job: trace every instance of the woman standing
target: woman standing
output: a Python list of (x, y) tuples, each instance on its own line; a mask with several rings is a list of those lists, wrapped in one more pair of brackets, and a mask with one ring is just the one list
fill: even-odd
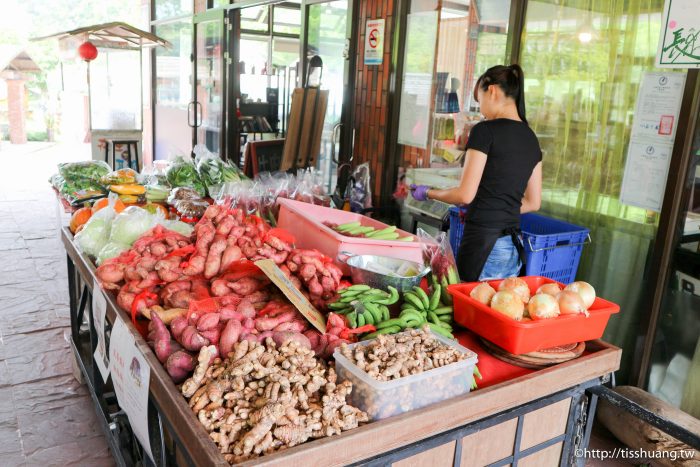
[(525, 112), (523, 71), (519, 65), (504, 66), (498, 65), (487, 70), (476, 82), (474, 96), (485, 119), (473, 127), (468, 137), (466, 162), (460, 183), (457, 187), (441, 190), (422, 185), (411, 185), (413, 198), (420, 201), (432, 199), (458, 205), (469, 204), (465, 219), (464, 232), (457, 256), (457, 263), (461, 279), (468, 282), (517, 276), (525, 262), (524, 251), (520, 237), (520, 214), (538, 210), (541, 202), (542, 154), (537, 137), (527, 124)]

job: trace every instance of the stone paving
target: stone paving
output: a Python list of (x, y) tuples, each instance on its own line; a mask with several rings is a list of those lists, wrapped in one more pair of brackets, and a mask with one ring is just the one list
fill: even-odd
[[(56, 201), (47, 181), (59, 162), (89, 158), (89, 147), (85, 145), (34, 143), (14, 146), (4, 142), (0, 149), (0, 283), (0, 464), (4, 467), (25, 465), (30, 466), (60, 465), (101, 466), (114, 465), (107, 443), (101, 431), (87, 389), (73, 377), (72, 356), (68, 340), (70, 336), (65, 252), (59, 239)], [(61, 220), (66, 224), (68, 218), (62, 213)]]

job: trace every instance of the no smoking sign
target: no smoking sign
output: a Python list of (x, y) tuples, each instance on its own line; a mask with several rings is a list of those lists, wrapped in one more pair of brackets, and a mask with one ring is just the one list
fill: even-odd
[(381, 65), (383, 60), (383, 51), (385, 19), (377, 19), (375, 20), (368, 20), (366, 23), (365, 39), (364, 64), (369, 65)]

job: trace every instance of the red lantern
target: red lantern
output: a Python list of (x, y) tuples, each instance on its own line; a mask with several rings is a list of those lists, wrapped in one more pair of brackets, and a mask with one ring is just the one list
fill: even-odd
[(78, 48), (78, 53), (81, 58), (86, 61), (91, 61), (95, 59), (98, 55), (98, 51), (96, 47), (90, 42), (88, 41), (81, 44)]

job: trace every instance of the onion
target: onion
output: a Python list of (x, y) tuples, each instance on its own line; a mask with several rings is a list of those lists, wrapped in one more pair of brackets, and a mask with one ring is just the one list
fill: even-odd
[(561, 315), (582, 314), (589, 316), (582, 298), (578, 293), (568, 290), (564, 290), (557, 295), (557, 299)]
[(511, 277), (502, 281), (499, 286), (499, 291), (510, 290), (517, 294), (521, 299), (524, 303), (528, 303), (530, 296), (530, 290), (528, 284), (523, 280), (517, 277)]
[(532, 297), (528, 303), (527, 307), (529, 315), (533, 320), (553, 318), (560, 314), (559, 306), (556, 298), (551, 295), (543, 293), (544, 294), (538, 294)]
[(491, 308), (517, 321), (522, 320), (525, 308), (524, 304), (520, 298), (515, 292), (508, 290), (496, 292), (491, 301)]
[(578, 293), (581, 297), (583, 299), (584, 305), (587, 309), (591, 307), (595, 301), (596, 295), (595, 289), (589, 283), (582, 281), (577, 281), (572, 283), (565, 287), (565, 290), (569, 290)]
[(471, 290), (470, 296), (474, 299), (488, 306), (490, 303), (492, 298), (496, 292), (487, 282), (483, 282), (478, 285)]
[(558, 284), (554, 283), (546, 283), (548, 284), (544, 284), (537, 289), (536, 294), (545, 294), (550, 295), (556, 298), (557, 294), (562, 290)]

